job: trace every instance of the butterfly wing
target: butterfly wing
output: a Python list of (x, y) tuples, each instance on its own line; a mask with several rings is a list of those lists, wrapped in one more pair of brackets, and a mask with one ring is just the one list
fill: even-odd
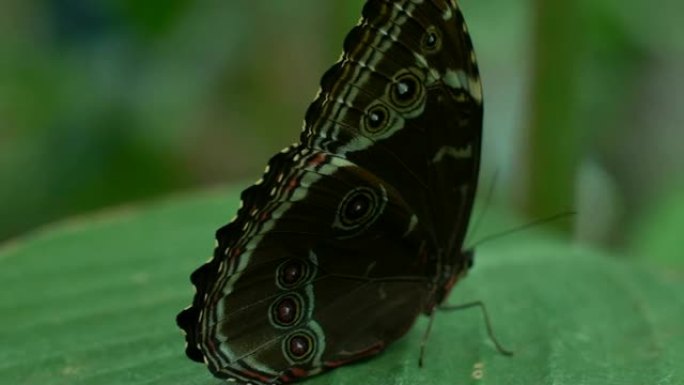
[(367, 171), (338, 156), (295, 146), (272, 159), (262, 182), (244, 192), (242, 206), (235, 221), (217, 232), (218, 243), (214, 259), (193, 274), (192, 279), (198, 290), (193, 306), (179, 315), (178, 322), (187, 331), (188, 356), (206, 361), (214, 375), (245, 381), (268, 383), (287, 382), (379, 352), (387, 343), (398, 338), (407, 331), (428, 300), (430, 283), (426, 264), (418, 258), (423, 238), (407, 231), (413, 214), (394, 188)]
[(429, 311), (442, 297), (437, 288), (453, 280), (465, 263), (460, 249), (473, 199), (477, 177), (481, 135), (482, 101), (478, 72), (463, 19), (454, 2), (445, 0), (368, 0), (361, 22), (346, 38), (343, 58), (323, 76), (319, 95), (307, 112), (301, 143), (273, 157), (262, 180), (242, 194), (243, 205), (234, 221), (218, 231), (214, 258), (191, 275), (197, 291), (192, 306), (178, 315), (178, 323), (187, 333), (187, 353), (193, 359), (206, 362), (215, 375), (244, 382), (285, 383), (377, 353), (406, 332), (421, 311)]
[(319, 95), (307, 112), (305, 129), (300, 140), (312, 147), (336, 153), (369, 170), (399, 189), (403, 197), (416, 212), (418, 221), (431, 230), (433, 244), (448, 256), (459, 254), (471, 209), (478, 177), (482, 126), (482, 90), (473, 48), (461, 13), (454, 2), (445, 0), (405, 1), (367, 1), (361, 22), (346, 37), (342, 59), (323, 76)]

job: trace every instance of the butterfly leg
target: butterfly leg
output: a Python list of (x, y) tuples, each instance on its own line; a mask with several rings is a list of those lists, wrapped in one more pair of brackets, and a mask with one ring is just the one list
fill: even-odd
[(420, 352), (418, 365), (421, 369), (423, 366), (423, 361), (425, 353), (425, 349), (432, 327), (436, 312), (432, 311), (429, 318), (428, 325), (425, 331), (421, 340), (420, 347)]
[[(479, 307), (483, 316), (485, 323), (486, 329), (490, 340), (495, 346), (498, 352), (503, 355), (508, 356), (512, 356), (513, 352), (503, 347), (498, 340), (495, 335), (491, 323), (485, 304), (481, 301), (474, 301), (468, 303), (457, 305), (442, 305), (438, 306), (438, 309), (444, 311), (451, 311), (462, 310), (471, 308), (475, 307)], [(429, 325), (431, 325), (434, 313), (433, 311)], [(422, 358), (422, 349), (421, 351), (421, 360)]]

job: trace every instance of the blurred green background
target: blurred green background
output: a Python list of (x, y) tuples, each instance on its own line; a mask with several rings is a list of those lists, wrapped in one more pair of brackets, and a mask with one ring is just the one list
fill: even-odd
[[(270, 155), (297, 139), (306, 107), (315, 95), (320, 76), (339, 56), (343, 38), (358, 18), (363, 0), (206, 0), (3, 0), (0, 4), (0, 239), (8, 239), (50, 222), (92, 210), (230, 182), (257, 179)], [(493, 203), (515, 209), (530, 220), (572, 209), (577, 211), (572, 231), (580, 240), (663, 261), (681, 260), (681, 232), (684, 227), (684, 42), (684, 1), (660, 0), (657, 4), (631, 0), (580, 0), (575, 2), (488, 0), (461, 0), (478, 55), (485, 88), (485, 133), (481, 192), (494, 183)]]

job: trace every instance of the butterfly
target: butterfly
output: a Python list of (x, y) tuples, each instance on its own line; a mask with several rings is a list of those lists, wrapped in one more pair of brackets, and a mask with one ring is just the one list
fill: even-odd
[(262, 178), (241, 193), (241, 206), (234, 220), (217, 231), (213, 258), (190, 275), (197, 292), (191, 305), (177, 316), (177, 324), (186, 332), (186, 354), (193, 360), (206, 363), (215, 376), (239, 383), (284, 384), (375, 355), (406, 333), (420, 314), (432, 314), (472, 265), (472, 252), (462, 250), (478, 181), (483, 115), (483, 93), (474, 51), (463, 16), (454, 0), (367, 0), (360, 21), (345, 38), (343, 57), (322, 76), (319, 93), (308, 109), (299, 142), (272, 157)]

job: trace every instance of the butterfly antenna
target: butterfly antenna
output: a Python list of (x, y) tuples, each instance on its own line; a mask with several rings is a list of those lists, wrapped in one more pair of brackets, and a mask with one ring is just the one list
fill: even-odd
[(472, 234), (477, 234), (477, 230), (478, 230), (486, 213), (489, 208), (493, 195), (496, 183), (498, 179), (499, 173), (498, 167), (494, 172), (489, 188), (487, 192), (486, 197), (484, 208), (482, 210), (479, 214), (472, 227), (472, 231), (468, 232)]
[(499, 233), (493, 234), (481, 239), (474, 244), (467, 248), (467, 249), (471, 250), (485, 243), (498, 238), (507, 236), (511, 234), (552, 222), (574, 216), (578, 213), (575, 211), (565, 211), (548, 217), (542, 218), (506, 231)]
[(444, 311), (454, 311), (467, 309), (475, 307), (479, 307), (483, 316), (488, 336), (490, 340), (494, 345), (499, 353), (506, 356), (512, 356), (513, 352), (507, 349), (500, 343), (496, 337), (487, 311), (485, 305), (482, 301), (476, 301), (458, 305), (444, 305), (439, 307), (438, 309)]

